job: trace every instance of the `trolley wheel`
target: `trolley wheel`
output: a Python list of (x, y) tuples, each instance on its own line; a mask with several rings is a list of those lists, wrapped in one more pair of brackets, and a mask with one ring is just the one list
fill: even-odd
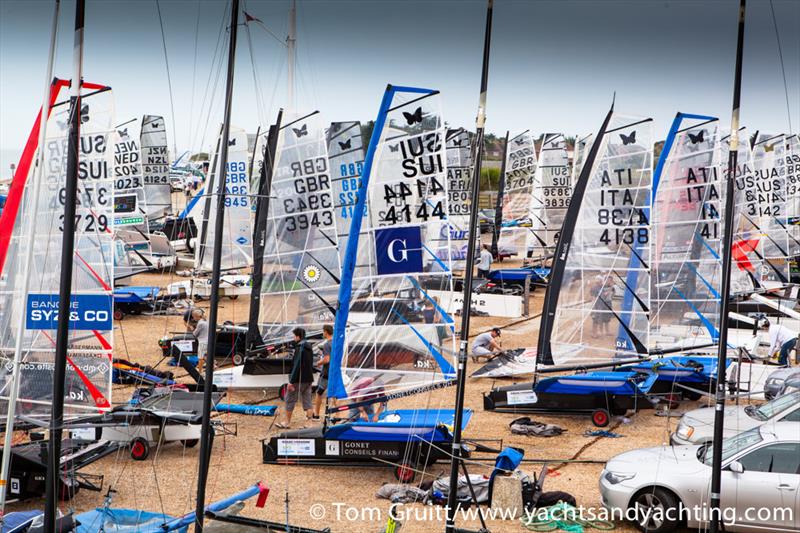
[(288, 394), (288, 384), (284, 384), (280, 386), (279, 391), (279, 398), (281, 401), (285, 401)]
[(150, 447), (149, 442), (145, 439), (141, 437), (137, 437), (131, 441), (131, 447), (130, 452), (131, 458), (138, 461), (142, 461), (146, 459), (149, 455)]
[(695, 401), (700, 400), (703, 396), (701, 393), (693, 391), (684, 390), (682, 393), (687, 399), (691, 401)]
[(192, 448), (196, 446), (199, 442), (199, 439), (185, 439), (181, 441), (182, 445), (187, 448)]
[(670, 410), (679, 408), (680, 402), (680, 397), (676, 394), (668, 394), (663, 397), (663, 402)]
[(234, 294), (229, 296), (229, 299), (233, 300), (237, 300), (239, 297), (239, 295), (238, 294)]
[(237, 352), (232, 355), (232, 361), (235, 366), (241, 366), (244, 362), (244, 355), (240, 353)]
[(396, 479), (402, 483), (410, 483), (414, 481), (416, 474), (416, 472), (413, 464), (403, 463), (394, 468), (394, 475)]
[(123, 320), (123, 319), (125, 315), (121, 310), (114, 310), (113, 313), (113, 319), (119, 321)]
[(610, 415), (609, 411), (603, 408), (595, 409), (591, 414), (592, 423), (597, 427), (605, 427), (609, 425), (610, 419)]

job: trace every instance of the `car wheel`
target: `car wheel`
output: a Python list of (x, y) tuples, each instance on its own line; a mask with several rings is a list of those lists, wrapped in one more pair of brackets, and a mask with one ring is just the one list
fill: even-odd
[(680, 523), (679, 516), (680, 501), (671, 491), (658, 487), (651, 487), (640, 492), (633, 498), (631, 507), (635, 509), (636, 524), (637, 528), (646, 533), (665, 533), (673, 531), (679, 527)]

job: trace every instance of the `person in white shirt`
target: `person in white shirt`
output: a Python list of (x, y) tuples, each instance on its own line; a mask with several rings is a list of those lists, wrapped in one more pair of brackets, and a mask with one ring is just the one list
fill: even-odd
[(501, 351), (501, 347), (498, 340), (501, 334), (500, 328), (494, 328), (489, 332), (483, 333), (477, 336), (473, 342), (472, 347), (472, 357), (473, 361), (477, 361), (481, 357), (489, 358), (496, 353)]
[(782, 366), (789, 366), (789, 352), (794, 349), (798, 339), (798, 334), (786, 327), (780, 324), (770, 324), (769, 320), (764, 320), (762, 324), (762, 329), (768, 330), (770, 346), (768, 354), (772, 355), (779, 351), (779, 358), (778, 363)]
[(192, 312), (191, 316), (195, 324), (193, 331), (194, 336), (197, 338), (198, 344), (198, 349), (197, 353), (198, 357), (198, 371), (202, 371), (208, 351), (208, 337), (209, 331), (208, 322), (205, 318), (203, 309), (195, 308)]
[(491, 266), (493, 259), (489, 246), (484, 244), (481, 249), (479, 257), (479, 261), (477, 267), (477, 273), (479, 277), (483, 278), (487, 278), (490, 272)]

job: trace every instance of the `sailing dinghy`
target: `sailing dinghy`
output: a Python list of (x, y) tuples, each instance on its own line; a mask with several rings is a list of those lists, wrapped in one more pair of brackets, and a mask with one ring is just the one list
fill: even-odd
[[(652, 187), (652, 120), (620, 116), (611, 110), (591, 148), (571, 199), (557, 248), (540, 327), (539, 347), (534, 355), (530, 349), (522, 353), (524, 360), (501, 360), (476, 372), (473, 376), (486, 378), (505, 366), (537, 372), (544, 365), (556, 365), (556, 369), (608, 367), (647, 356), (650, 291), (650, 211)], [(591, 414), (593, 423), (601, 427), (609, 424), (611, 414), (621, 414), (630, 409), (653, 407), (655, 400), (648, 395), (658, 375), (639, 371), (596, 371), (587, 373), (545, 378), (535, 377), (535, 382), (497, 388), (484, 395), (484, 407), (488, 410), (516, 412), (542, 412), (566, 414)]]
[[(426, 292), (433, 285), (449, 290), (452, 283), (451, 260), (443, 260), (435, 251), (447, 218), (447, 182), (444, 127), (439, 110), (439, 92), (426, 89), (389, 86), (385, 93), (369, 145), (357, 194), (341, 206), (350, 223), (338, 292), (328, 390), (329, 401), (339, 400), (336, 406), (329, 405), (325, 423), (317, 428), (286, 431), (263, 441), (264, 463), (394, 466), (396, 476), (404, 481), (413, 479), (416, 467), (448, 458), (454, 412), (450, 409), (405, 409), (382, 411), (379, 406), (390, 400), (427, 392), (454, 384), (455, 333), (452, 319)], [(462, 425), (467, 425), (471, 414), (467, 411)], [(345, 415), (344, 421), (332, 418), (336, 414)]]

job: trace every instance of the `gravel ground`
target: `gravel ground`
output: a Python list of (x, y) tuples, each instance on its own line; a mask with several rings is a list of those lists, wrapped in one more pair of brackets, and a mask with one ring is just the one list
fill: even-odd
[[(286, 521), (285, 500), (289, 498), (289, 519), (293, 524), (319, 528), (328, 527), (337, 532), (382, 532), (390, 503), (375, 497), (375, 492), (382, 484), (395, 481), (389, 468), (350, 468), (268, 465), (261, 463), (261, 440), (276, 433), (272, 418), (228, 414), (218, 417), (237, 431), (237, 435), (217, 438), (214, 447), (207, 493), (209, 501), (225, 497), (258, 481), (264, 482), (272, 489), (267, 504), (262, 510), (249, 503), (244, 512), (253, 517), (281, 521)], [(537, 420), (557, 424), (568, 430), (562, 436), (548, 438), (511, 436), (508, 425), (515, 415), (483, 412), (481, 395), (493, 386), (490, 381), (468, 380), (465, 405), (475, 412), (464, 436), (476, 439), (502, 439), (504, 444), (524, 448), (526, 459), (547, 459), (553, 469), (547, 478), (545, 489), (570, 492), (583, 506), (596, 506), (599, 501), (597, 482), (603, 461), (623, 451), (666, 443), (677, 419), (655, 416), (653, 411), (643, 411), (625, 420), (615, 419), (610, 429), (624, 436), (616, 439), (583, 437), (584, 430), (594, 429), (587, 417), (535, 416)], [(135, 462), (123, 450), (86, 468), (86, 472), (105, 475), (105, 488), (117, 490), (112, 505), (179, 515), (193, 511), (198, 463), (198, 448), (185, 448), (176, 442), (159, 446), (147, 461)], [(180, 316), (130, 316), (116, 323), (115, 355), (141, 363), (156, 365), (162, 358), (156, 339), (169, 332), (184, 330)], [(531, 318), (527, 320), (501, 320), (482, 317), (473, 319), (471, 329), (475, 335), (495, 325), (505, 326), (502, 338), (505, 348), (535, 345), (543, 293), (540, 288), (531, 296)], [(449, 388), (427, 395), (420, 395), (391, 403), (393, 407), (452, 407), (456, 388)], [(444, 522), (431, 509), (416, 505), (408, 508), (433, 513), (404, 523), (402, 532), (442, 530)], [(223, 299), (220, 309), (220, 320), (246, 321), (249, 298), (243, 297), (236, 300)], [(103, 495), (82, 490), (72, 502), (62, 504), (62, 510), (84, 511), (103, 504)], [(179, 277), (149, 274), (134, 278), (136, 285), (163, 285)], [(490, 521), (491, 531), (523, 531), (517, 521)], [(264, 399), (260, 393), (232, 394), (226, 399), (232, 403), (254, 402)], [(129, 399), (131, 387), (114, 386), (114, 401), (120, 403)], [(424, 479), (447, 473), (450, 465), (442, 463), (429, 467)], [(471, 473), (489, 474), (491, 461), (471, 465)], [(42, 506), (42, 500), (11, 505), (11, 510)], [(539, 472), (540, 464), (524, 464), (525, 472)], [(303, 416), (299, 409), (295, 413), (294, 426), (303, 424)], [(565, 463), (561, 461), (577, 458), (599, 463)], [(476, 529), (479, 522), (466, 520), (459, 525)], [(322, 520), (311, 515), (321, 509), (326, 513)], [(618, 530), (633, 530), (629, 525), (618, 524)], [(681, 412), (694, 405), (681, 405)]]

